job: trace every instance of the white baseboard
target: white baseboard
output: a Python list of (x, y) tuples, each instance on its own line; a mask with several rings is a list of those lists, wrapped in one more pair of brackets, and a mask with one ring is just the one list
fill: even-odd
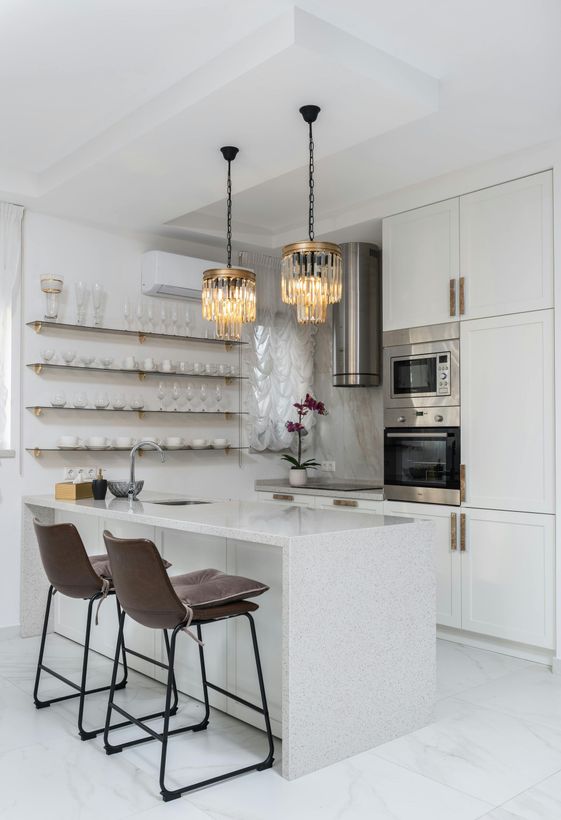
[(20, 637), (21, 633), (20, 625), (14, 625), (12, 626), (8, 626), (0, 627), (0, 641), (12, 639), (16, 637)]
[[(446, 640), (463, 644), (481, 649), (495, 652), (546, 665), (552, 667), (555, 661), (552, 650), (521, 644), (455, 629), (450, 627), (437, 626), (437, 637)], [(557, 659), (557, 663), (561, 674), (561, 659)]]

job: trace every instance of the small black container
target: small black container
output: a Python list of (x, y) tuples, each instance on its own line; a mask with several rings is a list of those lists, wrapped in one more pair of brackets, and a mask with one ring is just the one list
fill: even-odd
[(93, 498), (96, 500), (104, 500), (106, 496), (108, 483), (103, 477), (101, 468), (98, 473), (98, 477), (92, 481), (92, 488)]

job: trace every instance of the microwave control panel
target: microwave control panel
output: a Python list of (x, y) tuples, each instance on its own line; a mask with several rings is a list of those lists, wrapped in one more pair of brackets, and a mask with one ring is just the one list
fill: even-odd
[(450, 383), (450, 352), (444, 352), (446, 353), (437, 354), (436, 358), (437, 360), (437, 395), (450, 395), (451, 390)]

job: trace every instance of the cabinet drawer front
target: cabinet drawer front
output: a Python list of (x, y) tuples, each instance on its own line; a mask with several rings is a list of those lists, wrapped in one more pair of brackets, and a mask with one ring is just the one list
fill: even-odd
[(554, 516), (545, 515), (464, 509), (465, 521), (465, 550), (462, 554), (462, 628), (500, 638), (547, 648), (554, 646), (554, 581), (555, 549)]
[(368, 500), (344, 498), (329, 498), (319, 495), (316, 499), (316, 506), (320, 507), (345, 511), (352, 511), (367, 512), (379, 514), (383, 514), (383, 501)]

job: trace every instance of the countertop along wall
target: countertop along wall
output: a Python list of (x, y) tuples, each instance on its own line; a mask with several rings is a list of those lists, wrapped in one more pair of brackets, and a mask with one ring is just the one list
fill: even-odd
[[(71, 371), (38, 376), (24, 364), (40, 360), (40, 351), (49, 347), (59, 352), (70, 348), (80, 353), (115, 355), (116, 360), (129, 354), (206, 361), (238, 361), (237, 353), (225, 353), (223, 346), (178, 347), (165, 342), (138, 344), (135, 339), (74, 333), (36, 334), (24, 324), (43, 317), (44, 297), (40, 290), (40, 275), (48, 272), (64, 276), (64, 291), (59, 321), (75, 322), (74, 281), (102, 282), (108, 296), (103, 323), (107, 326), (123, 327), (122, 305), (128, 295), (134, 310), (140, 291), (140, 254), (149, 249), (162, 249), (221, 261), (219, 253), (207, 246), (144, 235), (122, 235), (30, 211), (25, 211), (23, 233), (22, 310), (22, 348), (19, 360), (22, 384), (21, 431), (16, 459), (0, 461), (0, 529), (10, 538), (2, 537), (3, 595), (0, 604), (0, 637), (15, 633), (19, 620), (21, 494), (54, 492), (54, 483), (62, 479), (62, 466), (105, 466), (110, 477), (125, 477), (128, 473), (127, 453), (49, 453), (36, 460), (24, 447), (54, 445), (60, 434), (95, 435), (182, 435), (195, 438), (211, 431), (217, 436), (226, 435), (235, 443), (238, 435), (237, 419), (229, 422), (192, 419), (188, 427), (183, 420), (152, 416), (141, 421), (134, 414), (50, 413), (39, 419), (23, 408), (36, 403), (47, 404), (56, 386), (64, 390), (68, 400), (79, 390), (86, 391), (91, 402), (96, 390), (102, 389), (110, 393), (140, 394), (154, 407), (158, 407), (156, 375), (141, 384), (134, 374), (86, 376)], [(138, 477), (144, 479), (148, 489), (215, 497), (252, 498), (254, 479), (286, 475), (277, 455), (244, 453), (241, 469), (236, 453), (204, 452), (168, 453), (166, 464), (160, 464), (158, 454), (145, 455), (137, 464)], [(191, 334), (202, 331), (203, 324), (196, 303), (191, 303)], [(15, 418), (20, 412), (18, 396), (13, 397)], [(93, 323), (90, 302), (87, 323)], [(189, 380), (182, 376), (179, 383), (185, 386)], [(210, 390), (214, 380), (206, 382)], [(169, 389), (174, 379), (168, 378)]]

